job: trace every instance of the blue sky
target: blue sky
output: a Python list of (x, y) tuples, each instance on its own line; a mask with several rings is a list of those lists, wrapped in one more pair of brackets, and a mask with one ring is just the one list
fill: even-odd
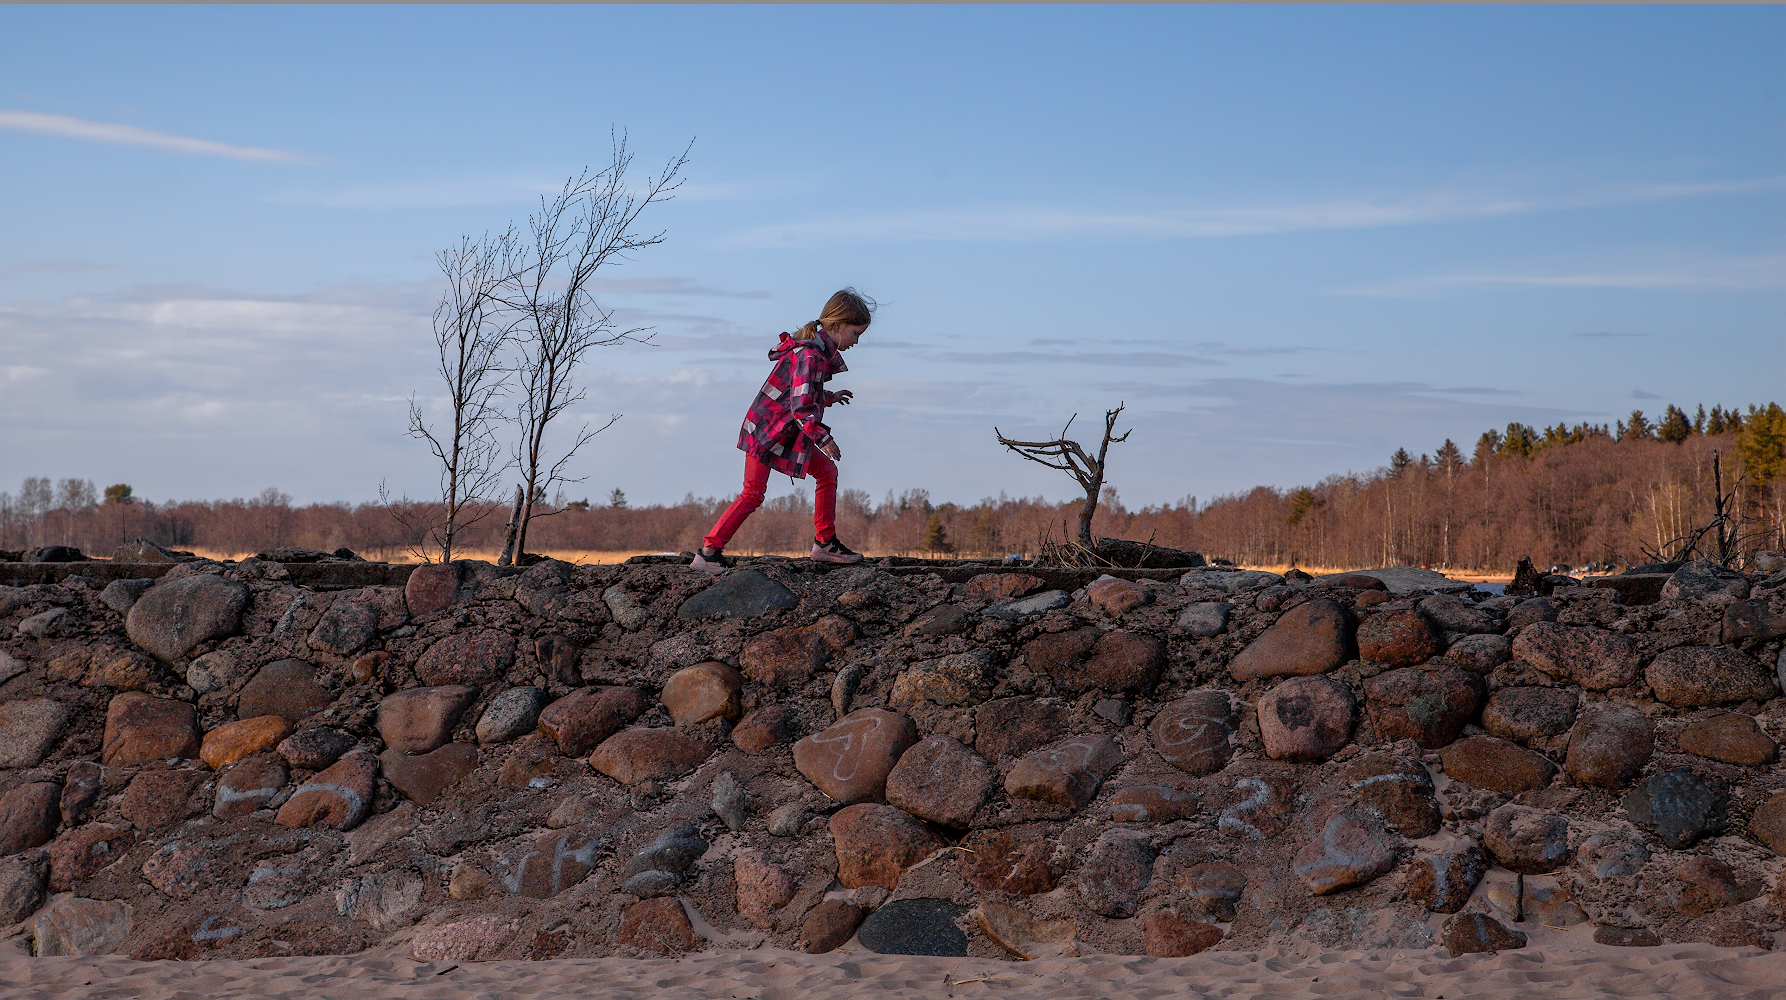
[(694, 141), (682, 196), (646, 216), (667, 240), (607, 276), (605, 305), (658, 331), (656, 345), (604, 349), (588, 373), (588, 419), (625, 416), (583, 452), (572, 497), (623, 488), (638, 503), (735, 492), (742, 460), (732, 443), (776, 332), (810, 318), (834, 288), (856, 284), (884, 305), (841, 382), (860, 398), (831, 419), (845, 451), (842, 484), (876, 494), (921, 485), (939, 499), (1070, 493), (1068, 480), (999, 452), (991, 428), (1037, 435), (1125, 400), (1135, 435), (1114, 451), (1110, 476), (1130, 506), (1307, 481), (1381, 465), (1398, 445), (1420, 453), (1508, 422), (1611, 421), (1637, 408), (1786, 398), (1786, 12), (1778, 8), (843, 8), (693, 8), (0, 8), (0, 389), (0, 489), (30, 475), (130, 482), (150, 498), (248, 496), (275, 485), (301, 500), (371, 500), (381, 480), (415, 496), (434, 488), (424, 450), (403, 436), (406, 399), (435, 394), (428, 355), (434, 253), (459, 237), (518, 222), (571, 172), (606, 159), (610, 127), (627, 130), (642, 173)]

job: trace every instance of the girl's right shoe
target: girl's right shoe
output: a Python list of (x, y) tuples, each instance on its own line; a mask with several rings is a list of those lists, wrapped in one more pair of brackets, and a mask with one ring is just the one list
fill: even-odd
[(723, 550), (715, 552), (711, 555), (705, 555), (703, 549), (697, 549), (690, 565), (695, 570), (711, 574), (717, 574), (731, 568), (731, 562), (723, 554)]
[(863, 556), (849, 549), (834, 537), (830, 542), (822, 543), (815, 541), (809, 557), (815, 562), (843, 565), (859, 563), (863, 560)]

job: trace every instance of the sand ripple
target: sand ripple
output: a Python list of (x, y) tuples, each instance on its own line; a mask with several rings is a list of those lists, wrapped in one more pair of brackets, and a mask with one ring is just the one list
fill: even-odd
[(0, 995), (9, 998), (135, 998), (139, 1000), (212, 1000), (225, 997), (284, 998), (325, 997), (329, 1000), (490, 1000), (570, 998), (708, 1000), (815, 1000), (861, 996), (945, 998), (1034, 997), (1048, 1000), (1190, 998), (1233, 1000), (1334, 997), (1492, 1000), (1539, 997), (1555, 1000), (1602, 997), (1786, 998), (1786, 954), (1688, 944), (1634, 949), (1558, 944), (1539, 950), (1443, 959), (1440, 952), (1219, 953), (1182, 959), (1096, 957), (1016, 963), (974, 959), (936, 959), (856, 953), (808, 956), (770, 950), (705, 953), (678, 960), (595, 959), (453, 965), (368, 956), (178, 962), (135, 962), (123, 957), (0, 959)]

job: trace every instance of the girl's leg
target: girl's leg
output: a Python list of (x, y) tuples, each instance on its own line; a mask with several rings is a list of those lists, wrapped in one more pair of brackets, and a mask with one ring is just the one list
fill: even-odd
[(764, 501), (768, 481), (771, 469), (753, 456), (747, 455), (743, 488), (739, 496), (727, 509), (703, 541), (704, 546), (711, 551), (721, 551), (744, 522)]
[(834, 463), (824, 454), (815, 452), (809, 460), (808, 471), (815, 477), (814, 517), (815, 541), (821, 544), (830, 542), (835, 536), (835, 513), (838, 471)]

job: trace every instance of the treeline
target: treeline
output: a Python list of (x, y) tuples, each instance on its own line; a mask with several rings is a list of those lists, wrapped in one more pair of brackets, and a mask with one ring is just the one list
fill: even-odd
[[(1541, 429), (1518, 423), (1482, 434), (1469, 456), (1449, 439), (1427, 455), (1398, 449), (1387, 466), (1369, 473), (1329, 477), (1314, 486), (1286, 489), (1261, 486), (1245, 493), (1130, 510), (1108, 486), (1094, 525), (1094, 533), (1203, 552), (1245, 565), (1352, 567), (1404, 564), (1505, 572), (1523, 555), (1540, 563), (1629, 565), (1678, 555), (1685, 539), (1715, 517), (1714, 455), (1732, 513), (1728, 525), (1745, 551), (1786, 546), (1786, 410), (1771, 404), (1742, 411), (1701, 407), (1692, 417), (1672, 405), (1654, 422), (1638, 411), (1611, 426), (1582, 424)], [(64, 543), (100, 556), (139, 536), (169, 547), (243, 554), (289, 544), (328, 551), (344, 547), (375, 560), (426, 557), (416, 528), (437, 514), (426, 505), (322, 504), (295, 507), (276, 489), (247, 500), (151, 503), (139, 501), (125, 483), (98, 490), (91, 481), (30, 478), (17, 497), (0, 492), (0, 550)], [(1079, 502), (997, 497), (971, 504), (935, 503), (923, 488), (874, 499), (862, 490), (843, 490), (838, 499), (839, 535), (859, 551), (898, 554), (1031, 554), (1044, 540), (1069, 538)], [(730, 498), (687, 498), (674, 505), (629, 506), (618, 490), (604, 506), (581, 502), (538, 508), (527, 546), (532, 551), (682, 551), (694, 548)], [(732, 552), (803, 551), (811, 544), (811, 494), (801, 491), (766, 503), (732, 541)], [(486, 508), (460, 538), (463, 555), (489, 554), (499, 547), (507, 509)]]

